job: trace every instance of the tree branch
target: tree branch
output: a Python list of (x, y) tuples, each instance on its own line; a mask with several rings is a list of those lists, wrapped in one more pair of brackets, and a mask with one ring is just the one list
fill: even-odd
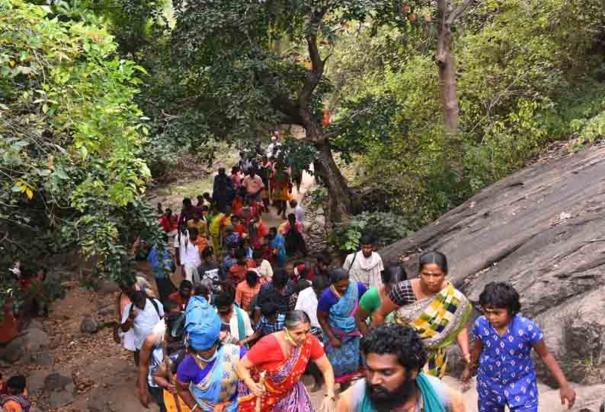
[(452, 12), (447, 20), (447, 24), (451, 26), (465, 11), (471, 4), (475, 2), (475, 0), (463, 0), (465, 1), (461, 4)]
[(297, 106), (294, 101), (284, 96), (275, 96), (271, 101), (272, 107), (276, 110), (291, 118), (292, 124), (303, 125), (303, 121)]
[(327, 8), (326, 7), (313, 12), (309, 24), (310, 30), (305, 37), (306, 39), (310, 58), (312, 65), (312, 69), (307, 76), (303, 85), (298, 94), (298, 103), (299, 107), (304, 107), (308, 105), (313, 94), (323, 75), (325, 66), (325, 61), (321, 59), (317, 42), (317, 33), (319, 25), (327, 12)]

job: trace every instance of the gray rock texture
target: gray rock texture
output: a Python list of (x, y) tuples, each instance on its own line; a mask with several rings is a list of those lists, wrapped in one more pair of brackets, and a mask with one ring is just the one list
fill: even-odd
[(413, 235), (387, 247), (380, 252), (384, 261), (398, 259), (405, 263), (410, 273), (417, 274), (417, 258), (422, 251), (439, 250), (448, 256), (450, 267), (449, 278), (475, 302), (486, 284), (495, 281), (509, 281), (521, 294), (524, 315), (534, 319), (543, 327), (547, 344), (559, 359), (574, 382), (590, 384), (603, 383), (605, 374), (605, 243), (605, 147), (593, 147), (579, 153), (529, 167), (485, 189), (468, 201)]

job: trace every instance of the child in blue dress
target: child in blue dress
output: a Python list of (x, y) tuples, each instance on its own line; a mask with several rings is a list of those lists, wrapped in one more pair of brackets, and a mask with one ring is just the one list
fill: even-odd
[(473, 327), (475, 342), (471, 355), (471, 360), (464, 371), (462, 379), (468, 389), (474, 365), (480, 362), (477, 376), (478, 408), (480, 412), (503, 412), (506, 406), (513, 412), (538, 412), (538, 396), (537, 381), (531, 356), (531, 350), (534, 349), (560, 385), (560, 395), (562, 404), (566, 402), (569, 408), (573, 406), (575, 399), (575, 392), (568, 382), (555, 358), (548, 350), (543, 339), (542, 331), (534, 322), (518, 314), (521, 308), (519, 295), (513, 287), (506, 283), (489, 283), (478, 298), (484, 314), (476, 320)]

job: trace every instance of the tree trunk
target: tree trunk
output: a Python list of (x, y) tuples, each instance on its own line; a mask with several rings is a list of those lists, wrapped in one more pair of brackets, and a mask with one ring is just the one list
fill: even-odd
[[(441, 13), (442, 7), (440, 7), (439, 26), (439, 36), (437, 54), (436, 59), (439, 70), (440, 97), (443, 110), (444, 122), (448, 134), (457, 134), (458, 130), (459, 116), (459, 108), (456, 93), (456, 76), (455, 63), (451, 48), (452, 44), (451, 26), (447, 21), (447, 17), (445, 12)], [(440, 0), (440, 2), (445, 3), (445, 0)]]
[[(439, 79), (440, 97), (446, 134), (446, 139), (443, 145), (443, 155), (447, 162), (448, 168), (456, 175), (456, 179), (460, 182), (464, 173), (463, 146), (459, 138), (459, 109), (456, 91), (456, 74), (455, 61), (452, 51), (451, 10), (448, 14), (449, 4), (448, 0), (438, 0), (438, 16), (439, 22), (438, 45), (436, 57), (436, 61), (439, 71)], [(471, 3), (467, 1), (465, 4)]]
[(318, 150), (318, 157), (314, 164), (315, 171), (327, 188), (329, 195), (329, 209), (326, 213), (326, 222), (332, 223), (335, 222), (341, 222), (351, 212), (351, 201), (349, 189), (347, 184), (334, 160), (328, 139), (323, 138), (314, 144)]
[(326, 222), (330, 225), (335, 222), (341, 222), (351, 211), (351, 195), (346, 181), (335, 162), (332, 153), (329, 141), (324, 135), (319, 125), (315, 122), (309, 109), (302, 109), (300, 114), (306, 134), (306, 140), (312, 142), (318, 151), (318, 157), (314, 164), (315, 172), (321, 181), (327, 188), (329, 197), (329, 210), (326, 211)]

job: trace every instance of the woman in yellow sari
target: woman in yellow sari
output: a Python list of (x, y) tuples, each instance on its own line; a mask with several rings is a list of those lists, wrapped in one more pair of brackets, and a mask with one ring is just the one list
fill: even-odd
[(390, 313), (395, 312), (393, 322), (413, 327), (422, 338), (429, 355), (425, 368), (425, 373), (442, 378), (445, 374), (447, 369), (447, 360), (445, 349), (451, 343), (456, 340), (461, 350), (465, 361), (470, 362), (469, 338), (466, 323), (468, 317), (472, 311), (472, 307), (467, 298), (450, 283), (446, 278), (448, 267), (446, 256), (439, 252), (428, 252), (419, 257), (419, 278), (403, 281), (393, 287), (373, 318), (373, 325), (381, 324)]

